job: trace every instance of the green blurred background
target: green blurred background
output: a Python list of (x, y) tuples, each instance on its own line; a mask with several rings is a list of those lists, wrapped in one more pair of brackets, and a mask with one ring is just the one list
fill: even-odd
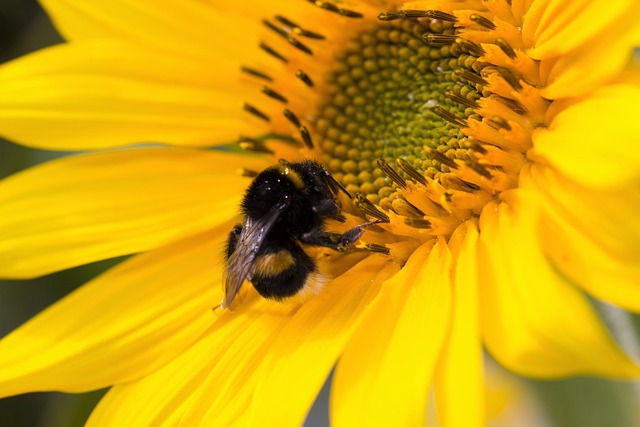
[[(524, 381), (508, 376), (525, 390), (527, 398), (533, 399), (526, 404), (534, 409), (511, 418), (497, 419), (495, 425), (524, 426), (613, 427), (640, 427), (640, 382), (629, 383), (589, 378), (579, 378), (556, 381)], [(55, 301), (67, 294), (95, 275), (115, 264), (118, 260), (110, 260), (27, 281), (0, 281), (0, 336), (3, 336)], [(34, 393), (0, 400), (0, 427), (66, 427), (81, 426), (104, 391), (97, 391), (88, 394)], [(52, 25), (35, 0), (0, 0), (0, 60), (4, 62), (37, 49), (61, 42)], [(30, 150), (14, 145), (0, 139), (0, 179), (25, 168), (56, 157), (63, 153)], [(606, 321), (634, 355), (638, 357), (640, 322), (638, 316), (632, 316), (598, 305)], [(325, 385), (307, 420), (307, 426), (321, 426), (328, 424), (328, 385)], [(464, 398), (459, 409), (464, 411)]]

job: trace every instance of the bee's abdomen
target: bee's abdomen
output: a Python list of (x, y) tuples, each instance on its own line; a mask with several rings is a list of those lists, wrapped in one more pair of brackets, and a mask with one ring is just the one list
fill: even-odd
[(294, 241), (289, 244), (278, 247), (267, 248), (256, 257), (255, 263), (256, 269), (251, 281), (256, 289), (263, 297), (278, 300), (296, 295), (305, 285), (310, 276), (316, 269), (312, 260)]

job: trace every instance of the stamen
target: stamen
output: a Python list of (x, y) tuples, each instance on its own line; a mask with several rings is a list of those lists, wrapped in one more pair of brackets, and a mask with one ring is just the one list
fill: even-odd
[(380, 158), (377, 162), (381, 170), (395, 183), (401, 188), (406, 189), (407, 185), (405, 181), (387, 162)]
[(456, 35), (436, 34), (428, 33), (423, 35), (423, 37), (428, 43), (437, 45), (442, 44), (451, 44), (455, 42), (459, 37)]
[(260, 173), (247, 168), (243, 168), (238, 171), (240, 175), (244, 177), (254, 178)]
[(501, 49), (509, 58), (514, 59), (516, 56), (516, 52), (508, 42), (502, 38), (497, 38), (494, 43), (496, 45), (501, 48)]
[(270, 117), (264, 113), (253, 106), (247, 103), (245, 103), (243, 109), (244, 107), (244, 110), (265, 121), (270, 122)]
[(314, 84), (310, 77), (303, 71), (299, 69), (295, 72), (296, 77), (297, 77), (308, 86), (313, 88)]
[(499, 116), (494, 116), (492, 119), (488, 120), (488, 123), (497, 129), (504, 129), (510, 132), (511, 128), (511, 127), (505, 119)]
[(299, 131), (305, 144), (309, 149), (313, 149), (314, 145), (312, 141), (311, 136), (306, 126), (299, 126)]
[(464, 163), (471, 169), (482, 176), (488, 179), (491, 179), (492, 177), (491, 173), (481, 165), (476, 162), (472, 161), (468, 161)]
[(298, 49), (310, 55), (312, 55), (311, 49), (299, 41), (294, 37), (287, 31), (275, 25), (266, 19), (263, 19), (262, 23), (270, 29), (277, 33), (279, 35), (286, 39), (289, 43)]
[(440, 107), (435, 107), (430, 110), (445, 120), (451, 123), (459, 126), (466, 127), (467, 123), (464, 119), (459, 118), (450, 112)]
[(260, 42), (259, 47), (267, 53), (280, 60), (283, 62), (288, 63), (288, 59), (283, 56), (277, 52), (265, 43), (264, 42)]
[(367, 199), (365, 195), (361, 193), (357, 193), (355, 196), (355, 201), (356, 207), (361, 210), (365, 214), (373, 217), (383, 222), (388, 223), (390, 220), (388, 216), (383, 212), (378, 209), (372, 202)]
[(473, 108), (477, 108), (480, 106), (475, 101), (462, 96), (459, 94), (452, 91), (446, 91), (444, 94), (446, 97), (462, 105)]
[(311, 49), (307, 46), (292, 36), (290, 35), (288, 36), (287, 37), (287, 41), (293, 46), (305, 53), (309, 55), (313, 55), (313, 53)]
[(385, 12), (381, 13), (376, 17), (381, 21), (391, 21), (401, 19), (409, 19), (428, 18), (451, 22), (457, 22), (457, 18), (453, 15), (437, 10), (399, 10), (395, 12)]
[(284, 115), (296, 128), (300, 128), (302, 125), (297, 117), (291, 110), (287, 109), (283, 110)]
[(373, 243), (368, 243), (364, 242), (366, 243), (361, 243), (355, 246), (356, 248), (360, 249), (364, 249), (371, 252), (377, 253), (381, 253), (386, 255), (390, 255), (390, 249), (385, 246)]
[(404, 221), (405, 224), (411, 227), (421, 229), (427, 229), (431, 228), (431, 222), (425, 219), (419, 218), (405, 218)]
[(483, 16), (478, 14), (471, 14), (469, 17), (470, 20), (490, 30), (492, 30), (496, 29), (496, 25), (491, 21)]
[(479, 45), (469, 40), (460, 37), (455, 40), (455, 43), (461, 46), (467, 51), (472, 54), (479, 57), (485, 54), (484, 49)]
[(396, 162), (401, 169), (408, 175), (416, 181), (424, 185), (428, 184), (425, 177), (421, 174), (409, 164), (406, 160), (402, 159), (397, 159)]
[(264, 25), (278, 34), (286, 38), (288, 37), (288, 32), (276, 26), (266, 19), (263, 19), (262, 22)]
[(251, 68), (250, 67), (242, 66), (241, 71), (248, 74), (262, 79), (271, 82), (273, 81), (273, 78), (261, 72)]
[(238, 142), (240, 147), (246, 150), (251, 151), (264, 153), (271, 154), (275, 153), (270, 149), (262, 142), (258, 140), (248, 137), (244, 136), (240, 136)]
[(427, 147), (426, 149), (429, 155), (435, 160), (453, 169), (457, 169), (458, 165), (452, 160), (433, 148)]
[(406, 200), (401, 198), (393, 200), (392, 205), (393, 209), (399, 214), (406, 217), (421, 218), (426, 215), (422, 211)]
[(276, 15), (275, 19), (291, 29), (292, 32), (303, 37), (305, 37), (320, 40), (324, 40), (325, 36), (321, 35), (321, 34), (304, 29), (300, 26), (287, 18), (280, 15)]
[(506, 106), (519, 115), (524, 115), (529, 111), (518, 101), (513, 99), (507, 98), (493, 94), (492, 98)]
[(486, 143), (484, 143), (479, 141), (474, 141), (476, 142), (472, 142), (469, 146), (470, 149), (484, 155), (485, 153), (486, 155), (488, 151), (481, 145)]
[(458, 69), (454, 70), (454, 74), (460, 77), (473, 83), (482, 85), (486, 85), (489, 83), (488, 82), (478, 75), (465, 69), (461, 68), (456, 68)]
[(362, 13), (351, 10), (341, 8), (339, 12), (342, 15), (346, 17), (355, 18), (363, 18), (364, 16)]
[(282, 102), (286, 104), (288, 102), (287, 98), (286, 98), (275, 91), (266, 86), (262, 86), (261, 91), (268, 96), (272, 98)]
[(307, 0), (316, 6), (321, 8), (341, 15), (346, 17), (355, 18), (362, 18), (364, 15), (361, 13), (354, 11), (340, 8), (334, 4), (326, 1), (320, 0)]
[(522, 89), (522, 85), (520, 84), (519, 79), (514, 73), (507, 69), (503, 67), (494, 66), (488, 66), (482, 70), (492, 71), (492, 70), (497, 72), (514, 90), (519, 91)]

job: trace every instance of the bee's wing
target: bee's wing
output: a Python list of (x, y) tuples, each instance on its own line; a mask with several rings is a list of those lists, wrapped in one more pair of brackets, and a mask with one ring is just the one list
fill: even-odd
[(276, 222), (284, 210), (288, 207), (290, 202), (289, 198), (285, 198), (275, 205), (262, 217), (257, 220), (247, 218), (244, 224), (234, 251), (227, 261), (227, 268), (225, 282), (224, 299), (220, 307), (224, 309), (229, 307), (238, 293), (245, 279), (252, 277), (255, 271), (255, 258), (264, 241), (270, 229)]

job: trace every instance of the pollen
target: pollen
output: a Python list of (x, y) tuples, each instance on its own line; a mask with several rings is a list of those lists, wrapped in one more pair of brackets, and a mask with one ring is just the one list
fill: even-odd
[[(327, 28), (337, 26), (329, 23), (333, 18), (343, 26), (339, 44), (328, 46), (331, 40), (299, 23), (280, 17), (275, 19), (282, 27), (267, 26), (283, 40), (265, 51), (280, 61), (285, 61), (294, 84), (287, 89), (265, 89), (264, 83), (273, 77), (262, 70), (247, 67), (242, 71), (258, 80), (264, 94), (281, 103), (292, 97), (291, 92), (311, 91), (315, 94), (310, 104), (289, 105), (278, 114), (254, 104), (245, 104), (245, 110), (258, 121), (270, 123), (274, 131), (282, 120), (293, 131), (286, 136), (298, 142), (298, 151), (319, 160), (352, 197), (364, 217), (386, 223), (384, 228), (397, 236), (450, 236), (462, 222), (478, 218), (484, 206), (492, 200), (499, 200), (503, 192), (517, 186), (519, 172), (529, 161), (527, 154), (532, 145), (531, 136), (536, 127), (543, 126), (548, 103), (537, 90), (541, 80), (537, 62), (526, 55), (526, 48), (520, 36), (520, 22), (504, 13), (509, 3), (505, 0), (486, 2), (469, 0), (463, 10), (434, 10), (418, 7), (426, 2), (411, 2), (413, 9), (346, 11), (328, 2), (313, 3), (326, 12)], [(244, 148), (269, 154), (269, 143), (249, 143), (244, 139)], [(320, 66), (324, 73), (309, 73)]]

